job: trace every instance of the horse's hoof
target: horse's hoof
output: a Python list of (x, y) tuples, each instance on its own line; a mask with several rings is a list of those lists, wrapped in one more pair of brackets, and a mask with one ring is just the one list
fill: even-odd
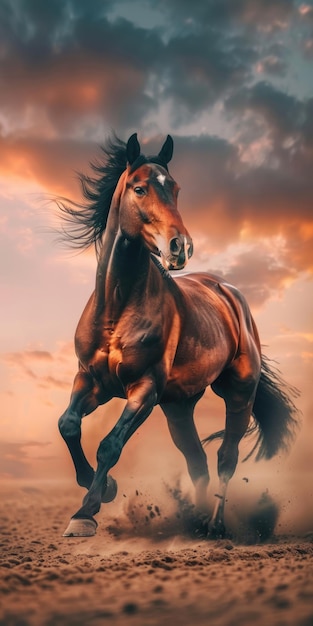
[(88, 518), (84, 519), (80, 518), (71, 518), (70, 522), (68, 526), (63, 535), (65, 537), (87, 537), (96, 535), (96, 530), (98, 525), (96, 521), (92, 518)]
[(101, 500), (103, 503), (107, 503), (113, 501), (115, 498), (117, 494), (117, 483), (115, 479), (110, 475), (108, 475), (107, 478), (107, 484), (106, 488), (102, 493)]

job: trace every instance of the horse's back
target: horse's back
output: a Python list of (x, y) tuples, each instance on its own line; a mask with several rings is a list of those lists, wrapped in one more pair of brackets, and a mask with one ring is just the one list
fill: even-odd
[(251, 316), (249, 308), (243, 295), (237, 288), (227, 283), (220, 277), (214, 274), (210, 274), (205, 272), (200, 272), (182, 275), (175, 278), (175, 282), (179, 289), (185, 307), (188, 311), (189, 316), (194, 316), (198, 318), (202, 315), (207, 319), (211, 320), (211, 325), (222, 323), (223, 328), (235, 325), (238, 329), (239, 317), (240, 319), (239, 310), (241, 308), (247, 318)]
[(193, 310), (196, 316), (199, 311), (205, 310), (210, 312), (214, 311), (214, 316), (212, 320), (215, 323), (221, 316), (225, 325), (230, 321), (226, 313), (231, 312), (232, 322), (235, 318), (239, 322), (243, 323), (242, 315), (252, 334), (255, 330), (251, 325), (252, 316), (247, 302), (244, 296), (240, 290), (227, 282), (221, 277), (217, 275), (204, 272), (198, 272), (196, 273), (185, 274), (175, 278), (175, 282), (186, 301), (190, 300), (193, 304)]
[(206, 316), (210, 316), (211, 326), (221, 324), (224, 332), (231, 332), (232, 335), (238, 334), (238, 346), (244, 346), (246, 338), (249, 338), (256, 343), (259, 350), (260, 348), (259, 337), (255, 323), (248, 304), (244, 295), (239, 289), (227, 282), (221, 277), (217, 275), (204, 272), (185, 274), (177, 278), (176, 281), (181, 291), (187, 297), (192, 299), (194, 315), (198, 316), (199, 312), (206, 311)]

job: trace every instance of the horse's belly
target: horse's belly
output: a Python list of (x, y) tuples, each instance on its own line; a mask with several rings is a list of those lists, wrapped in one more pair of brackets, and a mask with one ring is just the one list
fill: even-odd
[(187, 398), (192, 397), (213, 383), (227, 365), (229, 361), (224, 357), (215, 353), (217, 351), (210, 351), (210, 353), (205, 352), (200, 356), (195, 359), (188, 359), (183, 363), (174, 363), (163, 395), (162, 399), (169, 401), (186, 397)]

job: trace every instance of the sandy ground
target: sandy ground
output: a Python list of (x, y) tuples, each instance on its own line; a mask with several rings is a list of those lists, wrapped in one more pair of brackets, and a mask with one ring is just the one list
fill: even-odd
[[(153, 502), (137, 490), (130, 497), (120, 493), (119, 502), (108, 505), (98, 516), (99, 527), (96, 536), (91, 538), (63, 538), (62, 534), (70, 517), (80, 503), (82, 491), (74, 485), (49, 483), (19, 483), (12, 481), (1, 486), (1, 538), (0, 569), (1, 573), (0, 624), (7, 626), (61, 626), (113, 624), (134, 626), (171, 624), (190, 625), (278, 625), (308, 626), (313, 624), (313, 533), (306, 533), (302, 536), (282, 535), (266, 536), (272, 522), (265, 524), (261, 506), (258, 525), (255, 521), (231, 538), (207, 541), (202, 535), (202, 525), (195, 522), (192, 509), (179, 493), (168, 493), (168, 505)], [(275, 517), (275, 511), (267, 506), (268, 520)]]

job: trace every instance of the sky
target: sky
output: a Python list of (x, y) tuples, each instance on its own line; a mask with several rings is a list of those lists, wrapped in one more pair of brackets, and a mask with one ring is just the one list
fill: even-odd
[[(146, 154), (160, 148), (168, 132), (174, 137), (174, 156), (169, 170), (180, 186), (179, 209), (194, 242), (195, 253), (187, 269), (217, 272), (241, 289), (248, 299), (267, 355), (277, 361), (285, 379), (302, 393), (297, 403), (303, 414), (302, 429), (284, 472), (312, 473), (312, 384), (313, 338), (312, 314), (313, 228), (313, 3), (291, 0), (101, 0), (0, 0), (0, 141), (1, 327), (0, 382), (1, 406), (0, 441), (0, 475), (6, 478), (73, 478), (73, 471), (57, 428), (57, 419), (66, 408), (76, 367), (73, 340), (76, 324), (94, 285), (96, 263), (93, 249), (78, 255), (58, 247), (53, 230), (57, 221), (51, 198), (59, 194), (78, 201), (81, 196), (76, 172), (90, 173), (89, 162), (101, 158), (100, 147), (113, 131), (124, 141), (136, 131)], [(149, 449), (154, 464), (165, 449), (168, 466), (180, 467), (181, 459), (171, 443), (158, 408), (124, 450), (126, 471), (140, 469), (142, 451)], [(97, 444), (117, 419), (122, 404), (114, 399), (110, 405), (98, 409), (82, 426), (88, 452), (94, 457)], [(209, 391), (198, 410), (197, 421), (202, 437), (223, 426), (223, 405)], [(213, 450), (209, 465), (217, 464)]]

